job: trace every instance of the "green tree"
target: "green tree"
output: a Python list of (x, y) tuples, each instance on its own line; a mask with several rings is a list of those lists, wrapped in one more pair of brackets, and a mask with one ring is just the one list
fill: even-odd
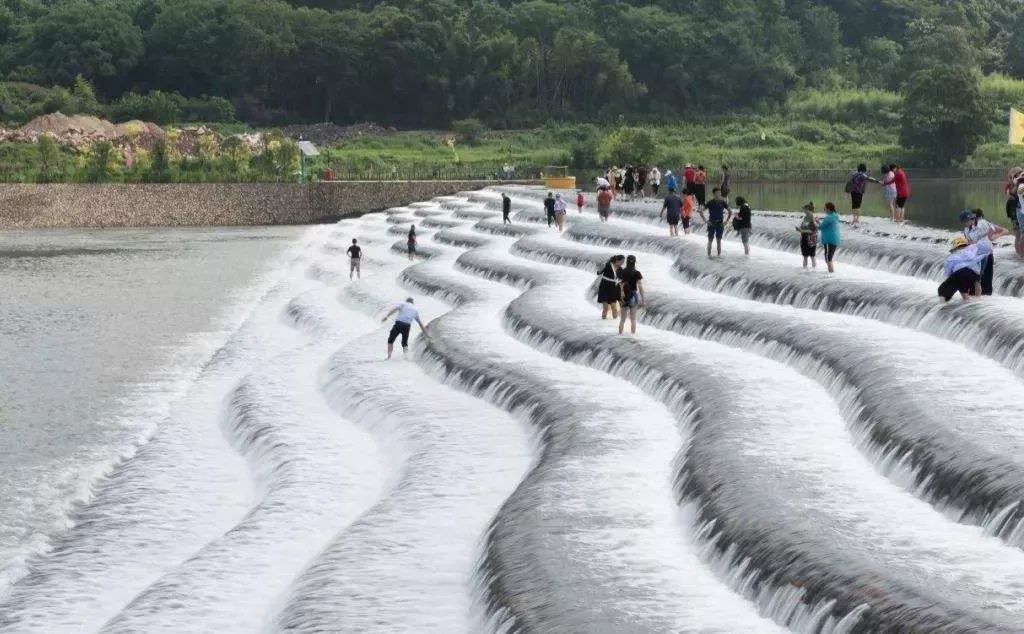
[(946, 166), (959, 162), (973, 152), (988, 129), (988, 110), (983, 101), (980, 88), (980, 75), (977, 70), (963, 65), (940, 65), (932, 68), (918, 71), (910, 78), (904, 102), (900, 140), (903, 145), (921, 152), (936, 165)]
[(63, 153), (54, 138), (48, 135), (41, 135), (36, 142), (39, 157), (38, 170), (36, 176), (36, 182), (43, 183), (53, 183), (62, 181), (65, 173), (66, 163)]
[(657, 140), (649, 131), (632, 127), (623, 127), (610, 134), (601, 142), (599, 159), (605, 164), (624, 164), (628, 163), (644, 165), (652, 162), (658, 150)]
[(100, 104), (92, 84), (79, 73), (75, 79), (71, 93), (71, 100), (74, 113), (89, 114), (94, 114), (100, 112)]
[(118, 174), (120, 166), (120, 158), (116, 147), (110, 141), (102, 140), (94, 143), (89, 149), (84, 158), (84, 177), (87, 182), (109, 182)]
[(148, 182), (168, 182), (172, 180), (172, 164), (168, 142), (165, 138), (160, 138), (155, 141), (151, 152), (149, 166), (143, 178)]
[(74, 0), (55, 4), (35, 22), (28, 26), (22, 52), (23, 58), (35, 66), (41, 79), (69, 86), (79, 75), (110, 88), (116, 87), (122, 76), (135, 67), (143, 54), (142, 31), (131, 22), (131, 17), (111, 4)]

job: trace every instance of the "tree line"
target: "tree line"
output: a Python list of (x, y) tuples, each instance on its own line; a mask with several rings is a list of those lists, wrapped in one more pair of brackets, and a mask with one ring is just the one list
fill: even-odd
[[(961, 105), (938, 122), (926, 106), (912, 112), (929, 129), (957, 130), (977, 114), (974, 86), (983, 72), (1024, 76), (1024, 13), (1021, 0), (900, 0), (652, 0), (644, 3), (613, 0), (307, 0), (0, 0), (0, 79), (27, 85), (62, 86), (71, 90), (79, 76), (94, 86), (101, 100), (146, 105), (158, 95), (156, 107), (188, 109), (187, 103), (218, 116), (235, 116), (258, 125), (321, 120), (341, 123), (368, 120), (403, 127), (445, 127), (457, 119), (478, 118), (493, 127), (523, 127), (554, 119), (616, 122), (698, 117), (709, 113), (765, 111), (780, 107), (793, 92), (809, 89), (883, 89), (926, 101), (938, 96)], [(918, 129), (907, 129), (908, 140), (922, 135)]]

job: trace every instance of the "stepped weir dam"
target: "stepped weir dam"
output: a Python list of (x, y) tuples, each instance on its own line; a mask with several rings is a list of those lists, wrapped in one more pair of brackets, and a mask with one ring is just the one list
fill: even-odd
[[(1024, 631), (1024, 266), (998, 248), (994, 297), (941, 304), (935, 295), (950, 234), (869, 219), (857, 230), (845, 226), (835, 274), (801, 269), (794, 214), (754, 212), (751, 257), (730, 234), (722, 258), (706, 258), (704, 232), (672, 239), (658, 220), (660, 202), (616, 202), (610, 223), (599, 222), (595, 207), (569, 211), (564, 234), (547, 227), (540, 188), (510, 185), (447, 195), (327, 224), (301, 227), (27, 231), (0, 234), (0, 321), (7, 400), (0, 409), (0, 633), (114, 632), (625, 633), (1007, 633)], [(614, 254), (635, 254), (647, 290), (637, 335), (621, 335), (595, 304), (597, 270)], [(388, 310), (412, 296), (428, 330), (414, 333), (408, 358), (384, 359)], [(361, 279), (351, 279), (346, 249), (355, 238), (363, 250)], [(512, 197), (512, 223), (501, 222), (502, 191)], [(406, 235), (416, 225), (418, 258), (406, 255)]]

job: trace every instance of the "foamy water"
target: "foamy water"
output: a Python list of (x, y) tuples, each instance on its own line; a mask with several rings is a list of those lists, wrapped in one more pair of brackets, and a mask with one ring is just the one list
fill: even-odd
[[(933, 278), (945, 234), (932, 230), (896, 231), (875, 220), (851, 235), (835, 275), (800, 270), (782, 214), (758, 214), (752, 256), (728, 240), (721, 259), (706, 259), (703, 234), (671, 239), (656, 222), (657, 204), (620, 203), (610, 224), (572, 210), (565, 235), (546, 228), (538, 190), (512, 188), (515, 224), (502, 224), (497, 189), (444, 197), (305, 231), (230, 298), (233, 309), (213, 329), (190, 335), (158, 360), (152, 377), (124, 393), (130, 414), (115, 438), (63, 476), (76, 495), (45, 492), (25, 507), (22, 523), (39, 526), (45, 502), (51, 529), (18, 536), (17, 526), (2, 526), (0, 632), (668, 632), (1014, 632), (1024, 628), (1023, 432), (1019, 429), (1023, 336), (1016, 264), (1001, 261), (1001, 297), (939, 307)], [(621, 335), (592, 302), (596, 268), (616, 252), (636, 253), (648, 293), (638, 335)], [(386, 312), (411, 294), (429, 331), (414, 334), (410, 354), (385, 361)], [(350, 280), (345, 251), (353, 237), (365, 248), (362, 279)], [(407, 259), (405, 234), (416, 224), (420, 259)]]

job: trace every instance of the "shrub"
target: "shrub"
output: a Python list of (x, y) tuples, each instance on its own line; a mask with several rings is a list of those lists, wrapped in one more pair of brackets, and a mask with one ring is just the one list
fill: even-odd
[(656, 139), (651, 133), (644, 129), (631, 127), (623, 127), (608, 135), (601, 143), (600, 147), (599, 158), (603, 163), (612, 164), (623, 164), (627, 163), (644, 164), (649, 164), (657, 154), (658, 146)]
[(894, 122), (899, 120), (903, 99), (896, 93), (878, 89), (846, 89), (844, 90), (813, 90), (800, 92), (790, 97), (785, 106), (787, 113), (792, 117), (802, 119), (813, 119), (850, 124), (884, 121)]
[(236, 121), (236, 113), (234, 105), (229, 100), (218, 97), (201, 97), (186, 100), (182, 108), (182, 120), (192, 122), (211, 122), (228, 123)]
[(991, 108), (991, 120), (995, 123), (1005, 124), (1011, 107), (1020, 110), (1024, 110), (1024, 80), (1015, 79), (999, 74), (993, 74), (982, 78), (979, 85), (984, 103)]
[(108, 116), (113, 120), (120, 121), (132, 119), (140, 119), (161, 124), (171, 123), (180, 120), (183, 108), (185, 104), (185, 99), (176, 93), (167, 93), (160, 91), (155, 91), (144, 94), (130, 92), (117, 99), (109, 108)]
[(462, 142), (469, 144), (476, 143), (483, 135), (487, 130), (486, 126), (478, 119), (473, 118), (469, 118), (452, 122), (452, 128), (458, 139)]
[(113, 180), (119, 170), (120, 158), (117, 150), (110, 141), (102, 140), (93, 144), (84, 156), (83, 173), (84, 179), (89, 182), (107, 182)]
[(60, 182), (64, 179), (66, 166), (65, 156), (56, 141), (50, 135), (42, 135), (36, 143), (36, 148), (39, 158), (36, 182), (43, 183), (51, 183)]

